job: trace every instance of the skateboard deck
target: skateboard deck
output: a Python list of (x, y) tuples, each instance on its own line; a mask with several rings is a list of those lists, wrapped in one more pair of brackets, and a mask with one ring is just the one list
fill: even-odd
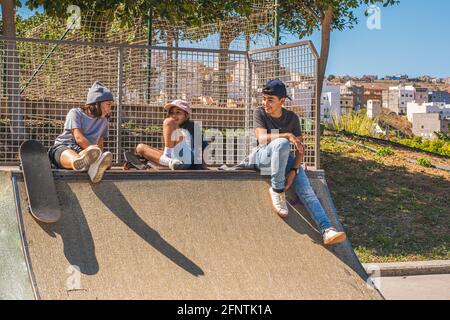
[(29, 206), (30, 213), (38, 220), (45, 223), (53, 223), (58, 221), (61, 216), (61, 210), (58, 198), (50, 163), (46, 150), (39, 142), (32, 140), (28, 140), (21, 144), (19, 155), (25, 183)]
[(126, 162), (125, 164), (125, 168), (128, 169), (132, 167), (138, 170), (142, 170), (147, 169), (148, 166), (141, 161), (136, 155), (130, 152), (124, 152), (124, 157)]

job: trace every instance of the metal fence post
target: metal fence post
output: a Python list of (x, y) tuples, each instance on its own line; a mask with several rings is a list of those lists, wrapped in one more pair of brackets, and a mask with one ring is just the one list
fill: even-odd
[(252, 133), (251, 119), (252, 101), (252, 91), (253, 87), (252, 82), (253, 81), (252, 74), (252, 62), (251, 55), (248, 51), (246, 57), (247, 58), (246, 79), (246, 89), (245, 91), (246, 95), (245, 114), (245, 126), (246, 144), (245, 149), (246, 155), (250, 154), (250, 148)]
[(116, 162), (119, 163), (121, 162), (122, 154), (122, 139), (121, 135), (122, 115), (123, 93), (123, 60), (124, 62), (123, 55), (123, 51), (124, 49), (121, 45), (118, 49), (118, 71), (117, 96), (118, 94), (117, 101), (117, 105), (116, 128), (116, 133), (117, 137), (116, 146)]

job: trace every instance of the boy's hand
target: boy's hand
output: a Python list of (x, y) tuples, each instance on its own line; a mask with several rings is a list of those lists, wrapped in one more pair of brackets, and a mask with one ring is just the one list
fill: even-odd
[(295, 148), (301, 153), (305, 152), (304, 151), (304, 147), (303, 142), (301, 137), (297, 137), (292, 134), (290, 137), (289, 141), (294, 144)]

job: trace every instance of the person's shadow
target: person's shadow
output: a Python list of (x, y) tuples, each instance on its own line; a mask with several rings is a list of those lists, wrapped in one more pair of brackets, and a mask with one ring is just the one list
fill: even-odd
[(203, 270), (180, 252), (159, 235), (160, 234), (149, 226), (139, 216), (128, 202), (120, 191), (113, 182), (107, 181), (103, 181), (102, 183), (92, 186), (93, 191), (106, 207), (131, 229), (150, 245), (156, 249), (162, 254), (174, 263), (196, 277), (204, 274)]
[[(65, 256), (71, 265), (79, 268), (81, 273), (87, 275), (95, 275), (99, 270), (99, 265), (96, 257), (94, 241), (82, 208), (80, 207), (79, 202), (75, 194), (66, 182), (57, 182), (63, 185), (58, 188), (64, 192), (58, 192), (58, 196), (63, 209), (63, 215), (60, 221), (53, 224), (46, 224), (35, 220), (46, 233), (54, 238), (58, 233), (61, 237), (63, 242)], [(63, 204), (71, 204), (69, 207)]]

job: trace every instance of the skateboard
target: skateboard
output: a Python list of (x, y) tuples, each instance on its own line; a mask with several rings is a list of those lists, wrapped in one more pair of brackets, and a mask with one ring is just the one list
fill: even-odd
[(134, 168), (138, 170), (144, 170), (148, 168), (148, 166), (147, 164), (142, 162), (136, 155), (130, 152), (124, 152), (124, 158), (126, 162), (125, 163), (124, 168), (125, 170), (129, 170), (130, 168)]
[(19, 155), (25, 183), (29, 206), (29, 210), (33, 217), (44, 223), (54, 223), (58, 221), (62, 215), (50, 162), (47, 154), (47, 150), (38, 142), (34, 140), (29, 140), (22, 143), (20, 147)]

